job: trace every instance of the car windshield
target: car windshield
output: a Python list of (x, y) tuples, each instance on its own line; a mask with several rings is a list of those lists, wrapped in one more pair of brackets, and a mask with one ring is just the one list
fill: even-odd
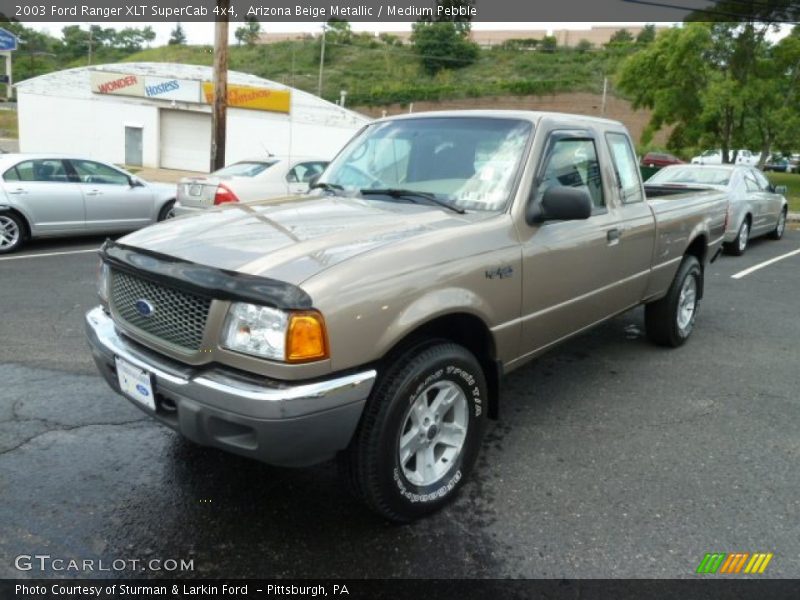
[(214, 172), (210, 175), (220, 177), (253, 177), (261, 173), (279, 161), (245, 161), (235, 163)]
[[(381, 198), (380, 190), (399, 190), (427, 194), (457, 209), (489, 211), (501, 211), (507, 203), (532, 130), (531, 122), (517, 119), (480, 117), (424, 117), (382, 122), (371, 125), (350, 142), (324, 173), (319, 183), (371, 198)], [(383, 197), (408, 198), (408, 193)]]
[(732, 172), (730, 169), (702, 168), (687, 166), (685, 167), (672, 167), (663, 169), (652, 176), (647, 182), (653, 184), (694, 184), (707, 185), (728, 186)]
[(707, 150), (700, 155), (703, 156), (713, 156), (719, 153), (719, 151), (717, 150)]

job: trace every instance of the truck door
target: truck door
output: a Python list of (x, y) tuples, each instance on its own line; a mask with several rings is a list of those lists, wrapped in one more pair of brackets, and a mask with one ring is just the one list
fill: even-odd
[(594, 130), (555, 130), (550, 132), (536, 174), (529, 202), (540, 203), (545, 190), (554, 185), (585, 188), (593, 201), (593, 211), (589, 219), (569, 221), (548, 221), (523, 227), (520, 233), (523, 250), (523, 288), (522, 317), (523, 355), (539, 351), (565, 337), (636, 304), (646, 283), (652, 247), (648, 248), (642, 261), (627, 259), (622, 255), (628, 252), (626, 231), (623, 231), (613, 192), (615, 183), (609, 178), (608, 155), (603, 146), (605, 142)]
[(626, 287), (626, 302), (636, 304), (645, 296), (649, 278), (649, 271), (652, 264), (655, 241), (655, 222), (653, 214), (645, 199), (645, 195), (633, 147), (627, 134), (620, 132), (606, 132), (605, 136), (615, 180), (614, 185), (615, 203), (610, 209), (617, 215), (619, 240), (616, 258), (621, 274), (631, 282)]

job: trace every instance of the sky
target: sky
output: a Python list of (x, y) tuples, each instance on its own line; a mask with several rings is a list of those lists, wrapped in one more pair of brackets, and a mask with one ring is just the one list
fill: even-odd
[[(642, 23), (621, 22), (617, 23), (587, 23), (578, 22), (558, 23), (484, 22), (475, 22), (471, 27), (476, 30), (527, 30), (532, 29), (543, 30), (566, 29), (585, 30), (597, 25), (620, 27), (642, 25)], [(200, 23), (188, 22), (182, 24), (189, 44), (204, 44), (213, 45), (214, 23)], [(115, 28), (151, 26), (156, 33), (155, 46), (166, 44), (171, 31), (175, 28), (175, 22), (155, 22), (151, 23), (133, 22), (106, 23), (95, 24)], [(279, 23), (262, 23), (262, 32), (302, 32), (315, 33), (320, 31), (323, 23), (309, 22), (283, 22)], [(355, 31), (377, 32), (410, 30), (412, 24), (408, 22), (351, 22), (351, 28)], [(80, 25), (85, 27), (96, 23), (74, 22), (28, 24), (28, 26), (48, 32), (56, 37), (60, 37), (62, 28), (69, 25)], [(234, 32), (242, 23), (230, 22), (230, 42), (235, 43)]]

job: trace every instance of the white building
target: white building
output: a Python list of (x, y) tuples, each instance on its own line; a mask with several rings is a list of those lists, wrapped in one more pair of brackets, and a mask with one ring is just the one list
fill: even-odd
[[(20, 152), (67, 153), (123, 164), (207, 172), (210, 165), (212, 68), (203, 66), (163, 63), (120, 63), (70, 69), (29, 79), (16, 84), (18, 107)], [(330, 157), (369, 119), (308, 93), (252, 75), (229, 71), (226, 141), (226, 163), (267, 154)]]

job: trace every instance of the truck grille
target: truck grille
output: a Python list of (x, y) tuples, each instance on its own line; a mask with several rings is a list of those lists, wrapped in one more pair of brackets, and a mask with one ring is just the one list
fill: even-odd
[[(110, 299), (112, 307), (124, 323), (164, 341), (192, 351), (198, 350), (201, 345), (211, 303), (210, 299), (188, 293), (120, 272), (112, 270)], [(143, 301), (153, 308), (151, 313), (148, 317), (137, 308), (138, 301)]]

